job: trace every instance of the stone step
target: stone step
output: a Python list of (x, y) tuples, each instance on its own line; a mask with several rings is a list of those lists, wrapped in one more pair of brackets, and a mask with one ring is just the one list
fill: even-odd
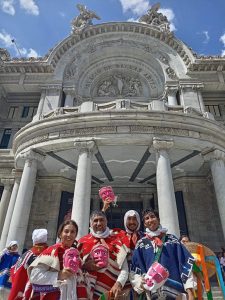
[[(224, 300), (224, 298), (221, 290), (220, 287), (212, 287), (212, 290), (213, 300)], [(207, 299), (207, 297), (206, 293), (204, 293), (203, 298), (203, 299)]]

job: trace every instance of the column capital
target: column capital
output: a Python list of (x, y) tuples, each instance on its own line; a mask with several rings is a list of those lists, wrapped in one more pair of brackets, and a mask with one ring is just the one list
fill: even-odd
[(7, 187), (9, 188), (13, 185), (14, 181), (14, 179), (10, 178), (5, 178), (1, 179), (1, 183), (5, 186), (4, 187), (8, 188)]
[(191, 82), (189, 83), (180, 83), (180, 89), (183, 90), (187, 90), (185, 89), (192, 90), (200, 90), (204, 88), (204, 84), (200, 82), (195, 82), (191, 83)]
[(17, 161), (21, 159), (21, 160), (28, 161), (26, 160), (31, 161), (33, 160), (41, 162), (42, 161), (45, 159), (45, 156), (36, 152), (33, 150), (27, 150), (29, 151), (22, 152), (17, 155), (16, 160)]
[(225, 152), (224, 152), (220, 150), (216, 149), (212, 151), (207, 153), (206, 154), (202, 153), (203, 156), (205, 161), (220, 160), (224, 161), (225, 163)]
[(157, 150), (167, 150), (173, 147), (174, 145), (174, 143), (173, 139), (167, 138), (169, 139), (163, 139), (156, 137), (154, 137), (153, 140), (153, 147)]
[(50, 90), (62, 90), (62, 84), (58, 84), (56, 83), (54, 84), (50, 84), (42, 85), (41, 88), (43, 90), (47, 90), (45, 91)]
[(91, 140), (87, 140), (85, 141), (75, 141), (74, 145), (77, 150), (78, 148), (79, 152), (91, 152), (95, 153), (97, 151), (97, 147), (95, 141)]
[(179, 88), (178, 89), (178, 85), (172, 85), (174, 86), (166, 85), (165, 92), (166, 90), (166, 95), (172, 96), (176, 95), (177, 92)]
[(73, 87), (63, 87), (63, 91), (64, 91), (66, 95), (69, 94), (75, 96), (76, 92), (76, 89)]

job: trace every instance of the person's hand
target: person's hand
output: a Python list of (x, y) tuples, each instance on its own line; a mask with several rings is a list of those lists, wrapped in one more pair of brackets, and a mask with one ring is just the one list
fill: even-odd
[(88, 258), (82, 266), (82, 269), (89, 271), (97, 271), (101, 269), (101, 268), (97, 266), (95, 260), (91, 258)]
[(110, 207), (110, 203), (112, 202), (110, 199), (109, 201), (107, 197), (103, 202), (102, 212), (103, 211), (104, 212)]
[(63, 281), (64, 280), (65, 280), (73, 276), (75, 274), (69, 269), (64, 268), (64, 269), (61, 270), (58, 274), (58, 279)]
[(114, 285), (113, 286), (110, 291), (111, 291), (111, 292), (114, 297), (114, 299), (119, 299), (119, 294), (122, 290), (122, 286), (121, 283), (116, 281)]
[(194, 296), (193, 291), (192, 289), (187, 289), (186, 291), (188, 295), (188, 298), (186, 299), (190, 300), (194, 300)]

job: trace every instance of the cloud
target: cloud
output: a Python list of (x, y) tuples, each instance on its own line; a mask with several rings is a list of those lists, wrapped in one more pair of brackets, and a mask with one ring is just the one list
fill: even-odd
[(19, 0), (20, 4), (20, 7), (25, 10), (28, 14), (37, 15), (35, 16), (39, 15), (39, 8), (36, 4), (34, 0)]
[(1, 0), (0, 3), (0, 7), (2, 11), (6, 13), (11, 15), (15, 15), (15, 9), (13, 5), (14, 4), (14, 0)]
[[(219, 41), (222, 42), (224, 47), (225, 47), (225, 33), (220, 37)], [(225, 49), (223, 49), (221, 53), (221, 56), (225, 56)]]
[(225, 45), (225, 32), (220, 38), (219, 40), (223, 43), (224, 47)]
[(34, 49), (30, 48), (27, 53), (27, 57), (34, 57), (36, 58), (41, 55), (38, 55), (38, 54)]
[(139, 18), (130, 18), (126, 21), (131, 22), (138, 22), (139, 20)]
[(205, 41), (204, 39), (203, 43), (206, 44), (209, 42), (210, 38), (208, 31), (204, 31), (202, 32), (205, 37)]
[(136, 15), (140, 16), (146, 12), (150, 6), (149, 1), (145, 0), (120, 0), (122, 6), (123, 12), (125, 12), (130, 11)]
[(30, 58), (28, 57), (32, 57), (37, 58), (39, 56), (37, 52), (34, 49), (30, 48), (28, 50), (25, 48), (20, 48), (14, 47), (15, 53), (16, 51), (16, 56), (20, 56)]
[(30, 48), (29, 49), (17, 47), (19, 45), (17, 45), (11, 41), (14, 40), (12, 36), (3, 29), (0, 33), (0, 48), (2, 43), (3, 47), (10, 49), (13, 49), (16, 55), (16, 56), (31, 57), (37, 57), (39, 56), (37, 52), (34, 49)]
[(9, 34), (3, 29), (1, 33), (0, 31), (0, 43), (2, 43), (4, 47), (9, 48), (13, 46), (12, 41), (13, 37)]
[(160, 7), (159, 12), (166, 16), (168, 20), (170, 23), (170, 29), (171, 31), (175, 31), (176, 29), (176, 28), (173, 22), (174, 22), (175, 16), (175, 15), (172, 9), (168, 8), (161, 8)]

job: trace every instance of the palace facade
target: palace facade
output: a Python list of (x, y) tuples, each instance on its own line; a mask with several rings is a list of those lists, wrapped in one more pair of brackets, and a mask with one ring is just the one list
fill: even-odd
[(162, 226), (167, 226), (172, 234), (188, 233), (193, 241), (198, 241), (217, 251), (224, 245), (225, 219), (225, 57), (199, 57), (171, 32), (166, 17), (156, 11), (149, 10), (138, 22), (112, 22), (92, 25), (90, 16), (85, 18), (84, 12), (74, 19), (72, 32), (43, 58), (12, 59), (4, 48), (0, 50), (0, 170), (1, 188), (0, 216), (1, 250), (9, 240), (18, 240), (21, 248), (31, 246), (31, 234), (34, 228), (47, 228), (49, 233), (49, 244), (54, 243), (59, 223), (72, 215), (79, 225), (79, 237), (88, 232), (90, 210), (101, 208), (98, 193), (99, 188), (110, 184), (118, 197), (118, 206), (109, 208), (108, 217), (110, 226), (122, 226), (124, 212), (129, 209), (141, 210), (150, 207), (159, 209)]

